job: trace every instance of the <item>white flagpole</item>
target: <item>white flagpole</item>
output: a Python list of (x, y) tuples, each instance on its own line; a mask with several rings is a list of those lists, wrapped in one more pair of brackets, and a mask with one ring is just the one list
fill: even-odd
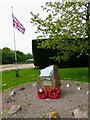
[[(14, 43), (15, 52), (15, 56), (16, 68), (16, 77), (19, 77), (19, 74), (17, 64), (17, 59), (16, 48), (15, 35), (15, 30), (13, 26), (13, 31)], [(13, 7), (11, 7), (12, 9), (12, 16), (13, 14)], [(13, 21), (13, 18), (12, 19)]]

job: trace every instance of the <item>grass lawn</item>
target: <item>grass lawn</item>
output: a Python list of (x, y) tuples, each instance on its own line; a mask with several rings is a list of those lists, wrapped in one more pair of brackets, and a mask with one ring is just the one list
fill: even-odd
[[(15, 72), (15, 70), (3, 71), (2, 74), (2, 84), (0, 84), (0, 87), (2, 87), (2, 90), (5, 90), (12, 87), (22, 84), (32, 82), (36, 82), (38, 77), (40, 73), (40, 70), (38, 69), (31, 68), (33, 69), (19, 69), (19, 77), (16, 77)], [(61, 68), (63, 69), (59, 69), (59, 75), (62, 81), (63, 80), (71, 80), (83, 82), (88, 82), (88, 68)]]
[(19, 77), (16, 77), (16, 75), (15, 70), (11, 70), (2, 72), (2, 90), (8, 89), (8, 88), (22, 84), (26, 83), (33, 82), (37, 81), (37, 77), (39, 76), (39, 70), (37, 69), (19, 69)]
[(88, 68), (62, 68), (64, 69), (59, 69), (59, 77), (60, 75), (61, 79), (66, 80), (70, 80), (82, 82), (86, 82), (90, 82), (90, 81), (88, 81)]

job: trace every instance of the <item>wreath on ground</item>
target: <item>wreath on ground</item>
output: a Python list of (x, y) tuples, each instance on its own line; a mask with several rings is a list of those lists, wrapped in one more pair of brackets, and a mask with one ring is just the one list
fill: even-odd
[(51, 88), (48, 92), (48, 97), (52, 99), (58, 99), (60, 95), (60, 90), (59, 89), (55, 87), (56, 88)]
[(58, 88), (54, 87), (55, 88), (52, 88), (49, 90), (48, 91), (44, 88), (40, 88), (38, 91), (38, 97), (41, 99), (46, 99), (48, 97), (52, 99), (58, 99), (60, 95), (60, 90)]
[(38, 91), (38, 97), (41, 99), (46, 99), (48, 95), (47, 90), (44, 88), (40, 88)]

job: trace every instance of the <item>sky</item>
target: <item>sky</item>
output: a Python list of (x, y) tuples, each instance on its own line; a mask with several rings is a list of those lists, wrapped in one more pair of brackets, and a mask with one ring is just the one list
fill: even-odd
[[(12, 11), (11, 7), (13, 7), (13, 13), (14, 15), (20, 22), (25, 28), (25, 33), (23, 34), (15, 28), (14, 27), (15, 31), (15, 36), (16, 50), (22, 51), (22, 52), (26, 54), (28, 53), (32, 54), (32, 40), (35, 39), (36, 39), (36, 33), (35, 35), (36, 28), (37, 27), (33, 26), (34, 25), (30, 23), (31, 19), (31, 17), (32, 17), (30, 13), (31, 11), (36, 14), (39, 13), (40, 13), (41, 17), (45, 17), (46, 15), (46, 13), (44, 13), (41, 7), (42, 4), (44, 6), (47, 1), (49, 2), (49, 0), (0, 0), (0, 24), (1, 22), (0, 29), (0, 47), (1, 49), (5, 47), (7, 47), (11, 49), (11, 50), (15, 50), (14, 41), (13, 28), (12, 15)], [(50, 1), (54, 1), (56, 0), (52, 0)]]

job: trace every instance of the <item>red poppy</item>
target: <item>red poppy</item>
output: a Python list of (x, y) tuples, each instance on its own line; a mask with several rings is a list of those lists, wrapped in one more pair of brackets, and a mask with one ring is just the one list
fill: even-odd
[(57, 88), (51, 88), (48, 92), (48, 97), (52, 99), (55, 99), (59, 98), (60, 94), (60, 90)]
[(48, 94), (46, 89), (44, 88), (40, 88), (38, 91), (38, 96), (40, 99), (44, 99), (47, 98)]

